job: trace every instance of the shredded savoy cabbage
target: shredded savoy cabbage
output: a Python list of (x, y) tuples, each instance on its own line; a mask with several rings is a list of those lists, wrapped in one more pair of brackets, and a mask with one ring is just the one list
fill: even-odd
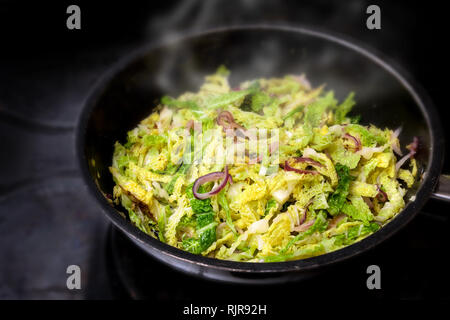
[[(394, 151), (399, 149), (398, 135), (391, 130), (359, 124), (359, 117), (349, 116), (355, 103), (353, 92), (340, 103), (331, 91), (326, 92), (322, 86), (313, 89), (304, 76), (295, 76), (247, 81), (232, 89), (228, 81), (229, 71), (222, 66), (214, 74), (207, 76), (198, 93), (188, 92), (176, 98), (165, 96), (151, 114), (130, 131), (124, 144), (116, 142), (110, 170), (115, 183), (113, 195), (114, 201), (125, 209), (131, 222), (142, 231), (170, 245), (189, 252), (219, 259), (250, 262), (273, 262), (302, 259), (327, 253), (352, 244), (372, 234), (396, 216), (405, 206), (404, 193), (417, 181), (418, 169), (413, 155), (401, 168), (396, 168), (397, 158)], [(230, 179), (219, 188), (222, 180), (204, 182), (196, 191), (194, 184), (198, 178), (214, 172), (223, 172), (226, 165)], [(197, 194), (209, 194), (205, 199), (199, 199)]]

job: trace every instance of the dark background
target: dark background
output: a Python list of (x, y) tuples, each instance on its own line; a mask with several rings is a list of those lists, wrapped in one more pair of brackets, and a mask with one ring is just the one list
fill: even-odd
[[(129, 292), (121, 287), (118, 275), (111, 275), (108, 259), (108, 223), (89, 196), (79, 175), (75, 155), (73, 132), (85, 98), (96, 81), (112, 64), (138, 46), (183, 32), (205, 30), (212, 27), (258, 22), (317, 27), (346, 35), (382, 52), (414, 77), (430, 95), (441, 115), (447, 141), (449, 141), (448, 110), (448, 33), (446, 12), (437, 0), (416, 4), (405, 1), (312, 1), (231, 1), (219, 0), (197, 1), (123, 1), (117, 4), (106, 1), (74, 1), (46, 2), (0, 1), (0, 284), (0, 299), (70, 299), (130, 297)], [(431, 200), (413, 223), (385, 244), (349, 265), (342, 265), (343, 273), (323, 276), (320, 281), (276, 287), (277, 295), (266, 295), (251, 287), (238, 289), (194, 280), (155, 264), (149, 277), (161, 272), (163, 279), (154, 280), (155, 291), (142, 296), (164, 302), (216, 301), (201, 290), (215, 285), (222, 293), (217, 297), (225, 299), (233, 292), (241, 304), (251, 295), (267, 303), (276, 303), (296, 292), (298, 298), (303, 290), (318, 294), (325, 291), (354, 298), (401, 299), (450, 299), (448, 267), (446, 263), (449, 241), (444, 239), (449, 226), (449, 206)], [(365, 287), (365, 267), (372, 263), (379, 264), (384, 271), (383, 290), (370, 293)], [(84, 287), (79, 291), (70, 291), (65, 288), (66, 267), (71, 264), (81, 265)], [(368, 30), (365, 25), (367, 15), (365, 11), (369, 4), (378, 4), (381, 9), (382, 30)], [(66, 7), (77, 3), (81, 9), (81, 30), (67, 30), (66, 25)], [(450, 172), (449, 161), (445, 160), (444, 171)]]

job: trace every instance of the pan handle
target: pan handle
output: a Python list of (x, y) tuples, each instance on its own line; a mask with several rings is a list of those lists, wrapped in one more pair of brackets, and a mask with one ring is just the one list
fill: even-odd
[(442, 175), (439, 177), (439, 181), (437, 186), (435, 190), (432, 194), (431, 196), (432, 198), (446, 201), (450, 202), (450, 175)]

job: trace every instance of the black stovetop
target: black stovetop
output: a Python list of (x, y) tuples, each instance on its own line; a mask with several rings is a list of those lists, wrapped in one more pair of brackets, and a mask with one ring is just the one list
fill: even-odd
[[(427, 35), (432, 31), (436, 40), (443, 24), (435, 11), (425, 8), (404, 7), (382, 2), (383, 29), (372, 33), (364, 28), (364, 9), (370, 3), (366, 1), (349, 1), (345, 7), (319, 2), (289, 2), (281, 7), (269, 1), (263, 6), (248, 0), (239, 10), (223, 1), (208, 1), (209, 6), (195, 0), (193, 6), (169, 1), (160, 7), (130, 5), (125, 8), (112, 5), (107, 18), (98, 6), (81, 2), (86, 21), (79, 35), (65, 31), (65, 5), (49, 6), (39, 31), (33, 29), (34, 15), (21, 11), (17, 3), (5, 1), (0, 6), (0, 27), (3, 43), (0, 58), (0, 299), (70, 299), (145, 298), (163, 302), (234, 301), (241, 302), (257, 300), (261, 303), (295, 301), (324, 292), (349, 299), (365, 298), (388, 299), (418, 299), (425, 298), (450, 299), (447, 253), (450, 241), (447, 235), (450, 227), (450, 205), (431, 200), (413, 222), (392, 238), (367, 254), (338, 265), (329, 272), (303, 282), (273, 286), (273, 290), (260, 290), (256, 287), (230, 285), (199, 280), (175, 271), (153, 260), (136, 248), (119, 232), (112, 228), (88, 193), (78, 171), (74, 145), (74, 129), (85, 98), (94, 83), (107, 68), (130, 50), (142, 44), (185, 29), (200, 30), (214, 26), (250, 22), (277, 22), (314, 25), (349, 35), (378, 49), (394, 59), (413, 74), (430, 94), (438, 107), (447, 103), (445, 85), (438, 77), (448, 62), (439, 50), (430, 52), (429, 48), (436, 48), (436, 42)], [(382, 290), (371, 291), (366, 288), (366, 267), (372, 264), (379, 265), (382, 271)], [(82, 290), (68, 290), (66, 286), (66, 268), (70, 265), (79, 265), (82, 273)], [(214, 298), (208, 292), (212, 284), (216, 288)], [(419, 18), (430, 23), (418, 26)], [(448, 160), (443, 169), (450, 173)], [(29, 24), (17, 23), (17, 19), (25, 21)], [(441, 107), (442, 116), (447, 111)]]

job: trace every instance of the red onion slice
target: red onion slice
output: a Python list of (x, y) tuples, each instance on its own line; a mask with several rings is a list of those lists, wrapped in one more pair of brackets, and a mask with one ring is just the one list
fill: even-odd
[(417, 152), (419, 147), (419, 140), (417, 136), (413, 137), (413, 142), (406, 147), (410, 152), (399, 160), (396, 164), (395, 168), (397, 172), (407, 160), (414, 157), (414, 156)]
[(331, 229), (337, 226), (339, 222), (345, 218), (346, 216), (346, 215), (341, 213), (333, 218), (330, 222), (327, 228), (327, 230)]
[(301, 225), (305, 222), (307, 215), (307, 208), (305, 208), (302, 217), (299, 222), (299, 225)]
[(299, 220), (299, 225), (302, 225), (305, 221), (307, 217), (307, 214), (309, 206), (313, 203), (312, 198), (306, 205), (304, 209), (303, 215), (300, 221)]
[(366, 197), (362, 197), (365, 203), (368, 205), (369, 209), (373, 209), (374, 207), (374, 206), (370, 198)]
[(307, 230), (314, 224), (315, 220), (316, 219), (312, 219), (312, 220), (305, 222), (302, 224), (293, 228), (293, 231), (299, 232), (303, 232)]
[(186, 128), (185, 128), (189, 133), (192, 129), (193, 130), (197, 132), (201, 131), (202, 127), (201, 123), (193, 121), (194, 120), (189, 120), (186, 124)]
[(406, 147), (410, 152), (412, 157), (417, 153), (419, 145), (419, 141), (418, 137), (414, 136), (413, 138), (413, 142)]
[(232, 114), (228, 111), (221, 111), (217, 117), (216, 120), (217, 124), (223, 127), (224, 130), (229, 129), (240, 129), (244, 132), (245, 132), (245, 128), (236, 123)]
[(256, 140), (256, 131), (254, 132), (250, 129), (248, 130), (242, 126), (235, 122), (233, 115), (228, 111), (221, 111), (218, 115), (216, 119), (216, 123), (223, 127), (223, 131), (225, 132), (227, 136), (234, 137), (234, 142), (236, 143), (238, 139), (243, 139)]
[(293, 167), (289, 165), (288, 160), (286, 160), (284, 166), (284, 170), (287, 171), (293, 171), (302, 174), (318, 174), (318, 172), (317, 171), (307, 170), (298, 169)]
[(309, 165), (320, 167), (324, 167), (324, 165), (310, 158), (304, 157), (296, 157), (294, 158), (295, 162), (301, 162), (311, 164)]
[(401, 126), (399, 127), (393, 132), (392, 137), (394, 139), (398, 138), (402, 130), (402, 127)]
[(306, 90), (311, 90), (312, 87), (309, 81), (307, 80), (305, 75), (303, 74), (299, 75), (296, 75), (292, 76), (295, 80), (301, 84)]
[(377, 185), (378, 193), (376, 196), (376, 197), (380, 202), (384, 202), (388, 201), (388, 197), (386, 193)]
[(355, 152), (361, 150), (361, 141), (357, 138), (347, 133), (345, 133), (342, 137), (353, 141), (354, 145)]
[(232, 123), (234, 123), (234, 119), (231, 113), (227, 111), (221, 111), (218, 115), (216, 119), (217, 124), (221, 126), (225, 129), (231, 129), (232, 127)]
[[(224, 188), (231, 177), (228, 172), (228, 167), (226, 164), (224, 172), (213, 172), (198, 178), (194, 183), (192, 188), (194, 197), (198, 199), (203, 200), (208, 198), (220, 192)], [(208, 192), (204, 193), (198, 193), (199, 187), (205, 183), (217, 180), (223, 178), (222, 182), (218, 186), (212, 190)]]

